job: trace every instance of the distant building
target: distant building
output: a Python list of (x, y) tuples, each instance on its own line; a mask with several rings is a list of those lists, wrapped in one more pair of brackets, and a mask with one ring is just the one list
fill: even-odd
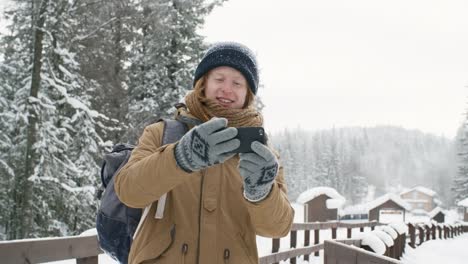
[(367, 207), (369, 211), (369, 221), (375, 220), (382, 223), (399, 222), (404, 222), (406, 212), (410, 210), (412, 207), (398, 196), (394, 194), (386, 194), (368, 203)]
[(317, 187), (308, 190), (300, 194), (298, 198), (297, 197), (297, 202), (304, 205), (304, 222), (322, 222), (338, 220), (338, 215), (337, 211), (345, 202), (345, 198), (338, 193), (335, 189), (328, 187)]
[(459, 206), (463, 216), (463, 221), (468, 222), (468, 198), (464, 198), (466, 199), (460, 201), (457, 205)]
[(445, 213), (440, 207), (436, 207), (430, 212), (428, 214), (431, 220), (433, 220), (439, 223), (444, 223), (445, 221)]
[(431, 212), (435, 208), (442, 203), (435, 197), (437, 196), (436, 192), (423, 186), (418, 186), (411, 189), (404, 191), (400, 193), (400, 197), (405, 201), (410, 204), (410, 205), (413, 210), (417, 209), (421, 209), (427, 212)]
[(404, 222), (405, 220), (406, 212), (410, 210), (411, 206), (403, 200), (397, 195), (393, 194), (386, 194), (370, 202), (352, 206), (345, 208), (339, 211), (340, 216), (340, 220), (366, 220), (371, 221), (373, 220), (384, 223), (397, 222)]

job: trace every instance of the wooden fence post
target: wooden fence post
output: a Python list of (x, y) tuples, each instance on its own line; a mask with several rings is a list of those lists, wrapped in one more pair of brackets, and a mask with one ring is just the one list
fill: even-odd
[(426, 241), (429, 241), (430, 240), (431, 230), (429, 226), (427, 225), (425, 225), (426, 239)]
[[(306, 247), (310, 245), (310, 231), (308, 228), (306, 231), (305, 229), (304, 236), (304, 246)], [(304, 255), (304, 259), (305, 261), (309, 261), (309, 255), (307, 254), (308, 255)]]
[[(314, 245), (320, 244), (319, 243), (319, 231), (321, 230), (315, 229), (314, 232)], [(319, 252), (317, 250), (314, 254), (314, 256), (319, 256)]]
[[(292, 248), (296, 248), (297, 244), (296, 242), (297, 240), (297, 232), (296, 230), (292, 230), (291, 233), (290, 247)], [(291, 259), (290, 257), (290, 263), (292, 264), (296, 264), (296, 257), (292, 257)]]
[(409, 233), (410, 237), (410, 241), (409, 245), (413, 248), (417, 247), (416, 246), (415, 241), (415, 228), (413, 224), (409, 223), (408, 226)]
[(418, 225), (419, 235), (419, 244), (417, 245), (421, 245), (424, 241), (424, 230), (422, 226)]
[[(272, 253), (277, 253), (279, 251), (280, 243), (280, 239), (276, 238), (272, 239)], [(276, 264), (278, 264), (278, 262), (273, 263)]]
[(434, 225), (432, 225), (431, 230), (432, 236), (432, 240), (435, 240), (436, 238), (436, 226)]
[(352, 228), (347, 228), (347, 237), (349, 240), (352, 236)]
[(437, 226), (437, 228), (439, 232), (439, 239), (442, 239), (442, 230), (441, 226)]
[(337, 235), (337, 227), (332, 227), (332, 239), (336, 239)]

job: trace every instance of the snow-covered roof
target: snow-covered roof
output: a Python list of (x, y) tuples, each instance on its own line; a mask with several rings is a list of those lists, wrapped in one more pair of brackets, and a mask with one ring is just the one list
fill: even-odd
[(300, 203), (304, 204), (318, 196), (323, 195), (330, 197), (331, 198), (327, 200), (327, 208), (332, 209), (338, 208), (340, 207), (345, 203), (346, 199), (338, 193), (335, 189), (328, 187), (316, 187), (303, 192), (299, 196), (296, 201)]
[(339, 211), (340, 216), (349, 215), (368, 214), (369, 212), (367, 205), (368, 204), (359, 204), (357, 205), (349, 206)]
[(402, 195), (408, 193), (412, 191), (417, 191), (426, 194), (430, 196), (435, 196), (436, 194), (436, 192), (428, 188), (421, 186), (417, 186), (408, 190), (406, 190), (400, 193), (400, 195)]
[(346, 201), (345, 199), (330, 199), (326, 200), (326, 207), (329, 209), (336, 209), (341, 208)]
[(406, 210), (411, 210), (411, 206), (406, 202), (398, 196), (390, 193), (391, 194), (386, 194), (382, 196), (381, 196), (373, 201), (369, 202), (367, 205), (367, 207), (369, 210), (377, 207), (390, 200), (391, 200), (397, 204), (402, 207)]
[(445, 214), (442, 209), (443, 208), (437, 207), (435, 208), (430, 212), (428, 214), (430, 217), (431, 218), (435, 217), (439, 212), (441, 212)]
[(466, 198), (462, 200), (457, 203), (458, 206), (468, 207), (468, 198)]
[(351, 206), (349, 206), (339, 211), (340, 216), (349, 215), (364, 214), (368, 214), (370, 210), (388, 201), (388, 200), (392, 200), (393, 201), (402, 207), (406, 210), (411, 210), (411, 205), (409, 204), (398, 196), (394, 194), (387, 194), (367, 203), (360, 204)]

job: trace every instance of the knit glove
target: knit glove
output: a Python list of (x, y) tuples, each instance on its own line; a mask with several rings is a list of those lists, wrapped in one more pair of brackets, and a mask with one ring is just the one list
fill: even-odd
[(237, 139), (233, 139), (237, 134), (237, 129), (233, 127), (226, 128), (228, 119), (216, 117), (200, 125), (194, 127), (180, 139), (175, 148), (174, 154), (177, 165), (185, 171), (190, 173), (220, 163), (222, 163), (236, 154), (231, 152), (240, 146), (240, 141)]
[(272, 187), (273, 182), (277, 175), (279, 165), (276, 157), (269, 148), (259, 142), (255, 141), (250, 145), (253, 151), (252, 153), (240, 153), (239, 171), (241, 176), (243, 177), (244, 185), (244, 197), (251, 202), (258, 202), (264, 199), (269, 193)]

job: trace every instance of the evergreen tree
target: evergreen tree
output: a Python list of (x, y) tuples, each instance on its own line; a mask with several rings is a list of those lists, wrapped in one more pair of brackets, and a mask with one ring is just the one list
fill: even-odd
[(96, 89), (92, 82), (85, 80), (79, 73), (79, 66), (75, 58), (77, 50), (72, 38), (76, 33), (76, 5), (70, 1), (30, 1), (16, 0), (16, 10), (11, 12), (14, 23), (10, 28), (11, 35), (2, 38), (2, 48), (10, 51), (4, 54), (4, 64), (13, 69), (7, 79), (13, 80), (12, 87), (16, 89), (13, 101), (13, 109), (17, 122), (10, 130), (17, 134), (14, 139), (8, 166), (12, 168), (12, 189), (11, 198), (13, 206), (8, 213), (8, 219), (5, 223), (6, 237), (10, 239), (54, 235), (76, 234), (90, 227), (96, 205), (96, 201), (93, 196), (99, 169), (95, 161), (102, 143), (95, 130), (97, 120), (106, 118), (90, 108), (89, 97), (89, 90)]
[(137, 18), (137, 24), (134, 30), (138, 35), (131, 44), (132, 51), (128, 87), (129, 111), (127, 116), (131, 132), (127, 135), (130, 142), (135, 141), (141, 132), (142, 128), (150, 122), (159, 118), (168, 117), (172, 114), (174, 104), (180, 101), (188, 90), (192, 88), (193, 73), (205, 47), (202, 36), (197, 33), (197, 29), (203, 24), (204, 18), (212, 9), (216, 5), (223, 1), (213, 1), (209, 2), (202, 0), (191, 1), (173, 0), (140, 0), (138, 10), (142, 10)]
[(458, 171), (456, 176), (453, 181), (453, 185), (452, 188), (455, 201), (457, 202), (464, 199), (468, 197), (468, 127), (466, 121), (459, 130), (456, 138), (457, 142), (458, 162)]

